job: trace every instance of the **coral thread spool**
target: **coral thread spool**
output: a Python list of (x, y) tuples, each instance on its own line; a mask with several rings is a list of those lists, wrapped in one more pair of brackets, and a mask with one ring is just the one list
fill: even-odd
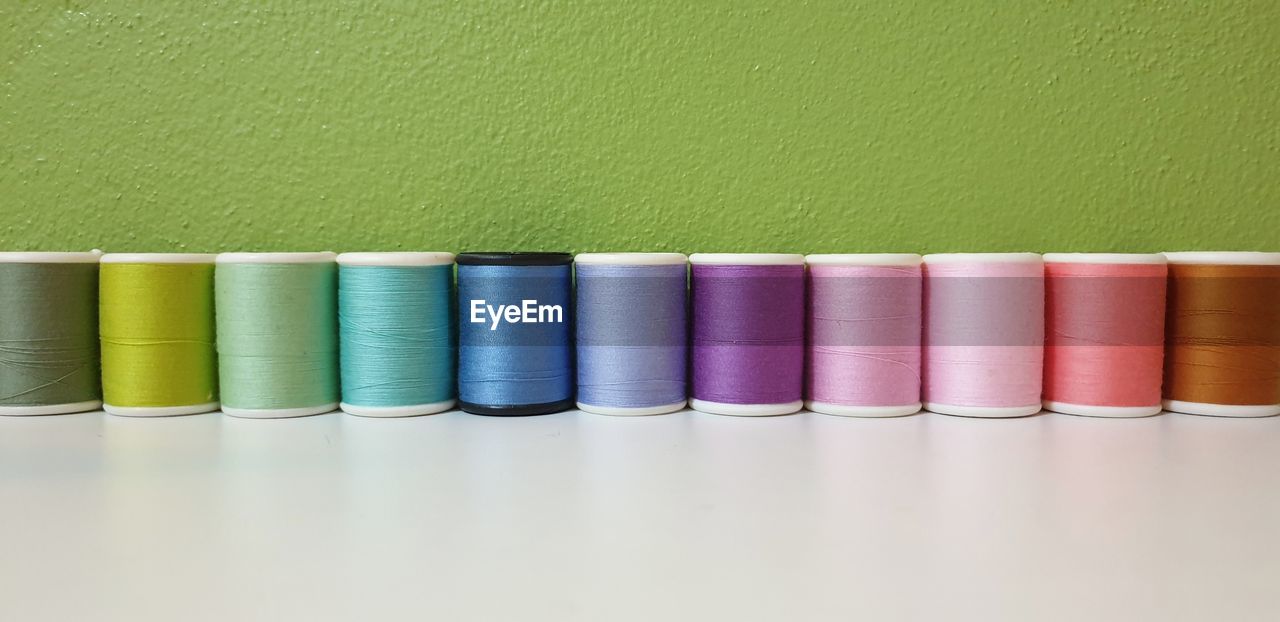
[(1231, 417), (1262, 417), (1280, 414), (1280, 253), (1244, 252), (1165, 252), (1169, 265), (1164, 396), (1164, 409), (1189, 414)]
[(808, 255), (808, 324), (806, 409), (824, 414), (866, 417), (892, 417), (912, 414), (920, 411), (921, 353), (921, 256), (914, 254), (842, 254), (834, 255)]
[(691, 254), (691, 300), (692, 408), (706, 413), (743, 416), (768, 416), (794, 413), (803, 406), (803, 389), (805, 278), (803, 254)]
[(98, 334), (98, 284), (100, 252), (0, 252), (0, 415), (54, 415), (95, 410), (101, 406)]
[(677, 253), (586, 253), (575, 256), (576, 296), (577, 407), (586, 412), (609, 415), (654, 415), (678, 411), (686, 405), (687, 331), (687, 256)]
[(338, 331), (337, 326), (337, 272), (334, 252), (304, 253), (223, 253), (217, 256), (216, 287), (219, 369), (224, 414), (247, 418), (278, 418), (308, 416), (334, 411), (339, 405)]
[(1142, 417), (1159, 414), (1162, 375), (1165, 302), (1167, 270), (1165, 258), (1159, 254), (1118, 254), (1056, 253), (1045, 255), (1046, 331), (1043, 408), (1056, 412), (1095, 417)]
[(342, 410), (353, 415), (373, 417), (399, 417), (425, 415), (450, 409), (456, 402), (455, 344), (452, 307), (454, 254), (441, 252), (378, 252), (338, 254), (339, 276), (338, 292)]
[(214, 315), (214, 254), (140, 254), (104, 254), (100, 268), (100, 317), (104, 410), (110, 414), (128, 416), (175, 416), (211, 412), (219, 408)]
[(459, 408), (473, 414), (507, 416), (548, 414), (568, 409), (574, 405), (571, 290), (572, 286), (572, 255), (566, 253), (516, 252), (512, 253), (463, 253), (458, 255), (459, 343), (458, 384)]
[(1044, 270), (1041, 256), (1033, 253), (957, 253), (924, 255), (924, 336), (922, 397), (924, 408), (936, 413), (975, 417), (1019, 417), (1037, 413), (1041, 407), (1042, 369), (1044, 330)]

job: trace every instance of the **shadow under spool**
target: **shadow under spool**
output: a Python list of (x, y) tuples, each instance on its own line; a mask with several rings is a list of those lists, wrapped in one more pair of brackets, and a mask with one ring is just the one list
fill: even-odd
[(1220, 252), (1168, 252), (1169, 269), (1163, 406), (1167, 410), (1190, 414), (1233, 417), (1256, 417), (1280, 415), (1280, 253)]
[(0, 415), (54, 415), (95, 410), (101, 406), (97, 313), (99, 252), (28, 252), (0, 253)]
[[(456, 257), (459, 325), (458, 382), (459, 407), (468, 413), (498, 416), (521, 416), (547, 414), (573, 408), (574, 396), (572, 349), (572, 254), (551, 252), (485, 252), (460, 254)], [(527, 299), (537, 306), (560, 307), (559, 321), (513, 322), (505, 315), (495, 319), (489, 315), (489, 306), (496, 310), (499, 305), (523, 305)], [(540, 319), (554, 319), (554, 312), (549, 309)], [(483, 321), (474, 322), (478, 303)]]

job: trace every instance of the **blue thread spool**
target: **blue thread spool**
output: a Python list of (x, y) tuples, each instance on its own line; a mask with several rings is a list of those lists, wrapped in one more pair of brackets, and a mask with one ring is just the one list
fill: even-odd
[(388, 252), (384, 253), (346, 253), (339, 255), (338, 302), (342, 410), (353, 415), (373, 417), (399, 417), (423, 415), (449, 410), (456, 403), (455, 342), (452, 321), (453, 254), (440, 252)]
[(582, 411), (607, 415), (655, 415), (681, 410), (686, 404), (687, 335), (687, 257), (678, 253), (587, 253), (576, 256), (576, 339), (578, 391), (577, 405)]
[(463, 253), (456, 257), (459, 310), (459, 348), (458, 389), (460, 409), (474, 414), (517, 416), (552, 413), (573, 407), (573, 387), (571, 333), (571, 255), (566, 253)]

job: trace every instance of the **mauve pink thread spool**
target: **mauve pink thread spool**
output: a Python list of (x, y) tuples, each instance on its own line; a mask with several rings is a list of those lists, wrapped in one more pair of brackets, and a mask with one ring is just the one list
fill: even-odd
[(889, 417), (909, 415), (920, 411), (921, 321), (921, 256), (914, 254), (821, 254), (808, 256), (808, 341), (806, 351), (806, 409), (823, 414), (866, 417)]
[(1164, 347), (1164, 324), (1168, 267), (1162, 254), (1054, 253), (1045, 255), (1046, 329), (1043, 408), (1072, 415), (1103, 417), (1144, 417), (1160, 413)]
[(1042, 256), (1032, 253), (955, 253), (924, 256), (922, 394), (924, 408), (936, 413), (974, 417), (1018, 417), (1039, 413), (1041, 401), (1044, 324), (1044, 272)]

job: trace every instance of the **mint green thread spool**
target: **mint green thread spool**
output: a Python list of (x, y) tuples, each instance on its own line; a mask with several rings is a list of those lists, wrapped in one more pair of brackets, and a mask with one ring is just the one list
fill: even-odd
[(55, 415), (95, 410), (101, 406), (97, 334), (98, 266), (100, 252), (0, 252), (0, 415)]
[(217, 256), (215, 278), (220, 388), (223, 412), (231, 416), (253, 418), (279, 418), (315, 415), (336, 410), (339, 400), (337, 313), (337, 269), (334, 252), (309, 253), (224, 253)]

